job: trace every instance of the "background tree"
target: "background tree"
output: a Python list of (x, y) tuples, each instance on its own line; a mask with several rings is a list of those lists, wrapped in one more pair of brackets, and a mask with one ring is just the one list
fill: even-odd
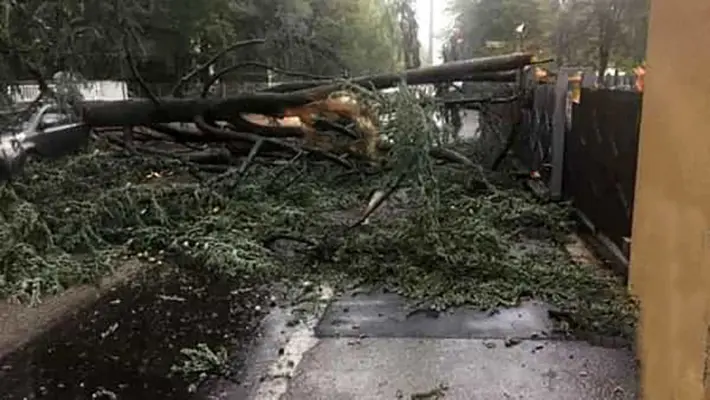
[(419, 68), (421, 65), (421, 59), (420, 55), (421, 45), (418, 39), (418, 35), (419, 29), (415, 9), (414, 0), (396, 0), (393, 5), (396, 10), (402, 37), (402, 51), (404, 58), (405, 67), (409, 69), (414, 68)]
[(537, 53), (541, 53), (549, 50), (548, 42), (553, 29), (552, 11), (548, 1), (538, 0), (450, 0), (448, 10), (455, 18), (455, 27), (463, 40), (461, 50), (466, 57), (485, 55), (501, 54), (515, 50), (518, 44), (518, 39), (514, 29), (521, 23), (525, 23), (526, 29), (525, 37), (526, 49)]
[[(451, 32), (451, 36), (460, 35), (463, 40), (458, 50), (467, 57), (511, 51), (516, 47), (514, 27), (524, 21), (527, 30), (525, 41), (526, 50), (554, 57), (558, 65), (570, 65), (584, 67), (593, 67), (602, 74), (610, 66), (629, 69), (644, 59), (647, 27), (648, 0), (449, 0), (449, 10), (456, 19), (455, 30)], [(492, 42), (500, 47), (487, 46)]]
[[(286, 69), (300, 70), (322, 75), (340, 75), (347, 69), (351, 75), (387, 71), (400, 67), (399, 45), (402, 41), (397, 18), (390, 1), (380, 0), (205, 0), (198, 2), (183, 0), (126, 0), (106, 3), (95, 0), (21, 1), (6, 0), (2, 3), (3, 17), (0, 21), (0, 78), (3, 100), (7, 103), (6, 89), (10, 83), (22, 80), (45, 80), (58, 71), (78, 72), (86, 79), (131, 79), (126, 57), (129, 50), (138, 71), (157, 94), (168, 94), (172, 82), (222, 49), (240, 40), (266, 37), (267, 45), (244, 48), (223, 57), (213, 68), (218, 69), (237, 62), (258, 61)], [(266, 72), (262, 69), (236, 72), (228, 76), (230, 80), (265, 80)], [(130, 81), (134, 94), (141, 95), (139, 87)]]
[(311, 37), (316, 37), (325, 42), (328, 48), (335, 49), (348, 66), (352, 75), (358, 75), (379, 72), (390, 71), (398, 67), (399, 55), (399, 50), (398, 46), (401, 42), (401, 37), (395, 28), (398, 25), (391, 11), (389, 2), (382, 0), (310, 0), (313, 12), (311, 32)]

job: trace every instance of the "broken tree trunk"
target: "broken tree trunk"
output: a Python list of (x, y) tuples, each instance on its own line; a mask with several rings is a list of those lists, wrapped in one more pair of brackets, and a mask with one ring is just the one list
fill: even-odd
[[(508, 71), (480, 72), (457, 78), (452, 80), (471, 82), (515, 82), (518, 75), (518, 70), (510, 70)], [(300, 81), (283, 83), (264, 90), (264, 92), (283, 93), (306, 89), (329, 84), (338, 84), (334, 81), (322, 80), (314, 80), (312, 81)], [(351, 83), (371, 88), (380, 89), (396, 86), (402, 78), (402, 75), (396, 75), (396, 78), (386, 77), (384, 75), (379, 78), (369, 78), (369, 80), (364, 78), (359, 83), (360, 77), (356, 80), (351, 81)], [(407, 84), (417, 84), (417, 83), (407, 80)], [(452, 79), (448, 78), (440, 81), (448, 81)]]
[[(151, 99), (136, 99), (110, 102), (92, 101), (81, 103), (80, 108), (84, 122), (92, 126), (134, 126), (173, 122), (193, 122), (196, 116), (205, 115), (217, 120), (229, 120), (239, 113), (249, 113), (269, 115), (280, 115), (288, 108), (298, 107), (321, 98), (341, 88), (341, 83), (321, 82), (320, 86), (310, 87), (287, 93), (257, 93), (222, 99), (186, 99), (164, 98), (158, 99), (158, 104)], [(479, 76), (501, 77), (501, 74), (512, 74), (515, 70), (531, 63), (533, 55), (525, 53), (514, 53), (507, 55), (472, 59), (395, 73), (361, 77), (352, 80), (352, 84), (379, 89), (397, 86), (403, 79), (409, 84), (433, 84)]]
[(92, 126), (135, 126), (174, 122), (193, 122), (196, 116), (208, 113), (213, 118), (219, 120), (227, 120), (232, 118), (238, 113), (249, 113), (271, 115), (277, 115), (283, 112), (286, 107), (297, 107), (308, 103), (313, 100), (307, 96), (296, 94), (280, 94), (258, 93), (232, 97), (224, 99), (186, 98), (159, 98), (160, 104), (156, 105), (152, 100), (143, 98), (118, 101), (89, 101), (81, 103), (81, 114), (84, 122)]
[[(410, 85), (434, 84), (457, 80), (466, 80), (466, 78), (473, 78), (478, 74), (495, 78), (497, 73), (504, 73), (515, 74), (515, 70), (531, 64), (532, 60), (532, 55), (528, 53), (514, 53), (506, 55), (477, 58), (446, 63), (439, 65), (407, 70), (401, 73), (391, 73), (354, 78), (349, 82), (355, 85), (376, 89), (382, 89), (396, 86), (403, 80)], [(326, 94), (341, 87), (338, 83), (305, 89), (299, 92), (307, 93)]]

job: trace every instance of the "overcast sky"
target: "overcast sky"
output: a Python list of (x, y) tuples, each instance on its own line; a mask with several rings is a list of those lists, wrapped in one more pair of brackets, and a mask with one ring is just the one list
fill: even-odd
[[(434, 6), (434, 11), (433, 15), (434, 19), (434, 47), (435, 63), (441, 62), (440, 51), (442, 44), (442, 40), (436, 37), (442, 34), (451, 23), (451, 19), (446, 11), (447, 0), (433, 0)], [(424, 54), (426, 59), (429, 36), (430, 12), (430, 0), (417, 0), (416, 5), (416, 11), (419, 28), (419, 39), (423, 46)]]

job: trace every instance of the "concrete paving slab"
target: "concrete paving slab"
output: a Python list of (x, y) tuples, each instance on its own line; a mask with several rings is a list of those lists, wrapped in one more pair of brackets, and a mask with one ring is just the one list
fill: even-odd
[(329, 306), (315, 331), (317, 337), (359, 337), (364, 335), (370, 337), (460, 338), (503, 338), (510, 337), (527, 338), (534, 337), (543, 338), (551, 332), (553, 324), (548, 315), (548, 308), (543, 304), (535, 302), (527, 302), (516, 308), (503, 309), (491, 314), (468, 308), (459, 308), (444, 312), (439, 312), (426, 308), (413, 309), (406, 299), (396, 294), (374, 291), (367, 293), (352, 293), (339, 298)]
[(439, 397), (422, 395), (444, 384), (447, 388), (444, 399), (477, 400), (515, 399), (538, 400), (608, 400), (636, 398), (636, 374), (633, 354), (624, 350), (594, 347), (582, 342), (554, 342), (526, 341), (507, 348), (503, 340), (463, 339), (417, 339), (411, 338), (361, 339), (320, 339), (319, 344), (307, 353), (293, 375), (289, 389), (283, 400), (348, 400), (435, 399)]

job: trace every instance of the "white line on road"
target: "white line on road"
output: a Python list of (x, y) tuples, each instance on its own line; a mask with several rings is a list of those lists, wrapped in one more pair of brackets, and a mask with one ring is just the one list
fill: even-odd
[(315, 335), (314, 331), (324, 312), (334, 295), (334, 291), (331, 287), (321, 286), (320, 297), (315, 310), (304, 323), (299, 324), (286, 340), (284, 345), (282, 354), (270, 365), (267, 378), (259, 385), (253, 400), (278, 400), (287, 392), (290, 379), (306, 353), (318, 344), (319, 340)]

